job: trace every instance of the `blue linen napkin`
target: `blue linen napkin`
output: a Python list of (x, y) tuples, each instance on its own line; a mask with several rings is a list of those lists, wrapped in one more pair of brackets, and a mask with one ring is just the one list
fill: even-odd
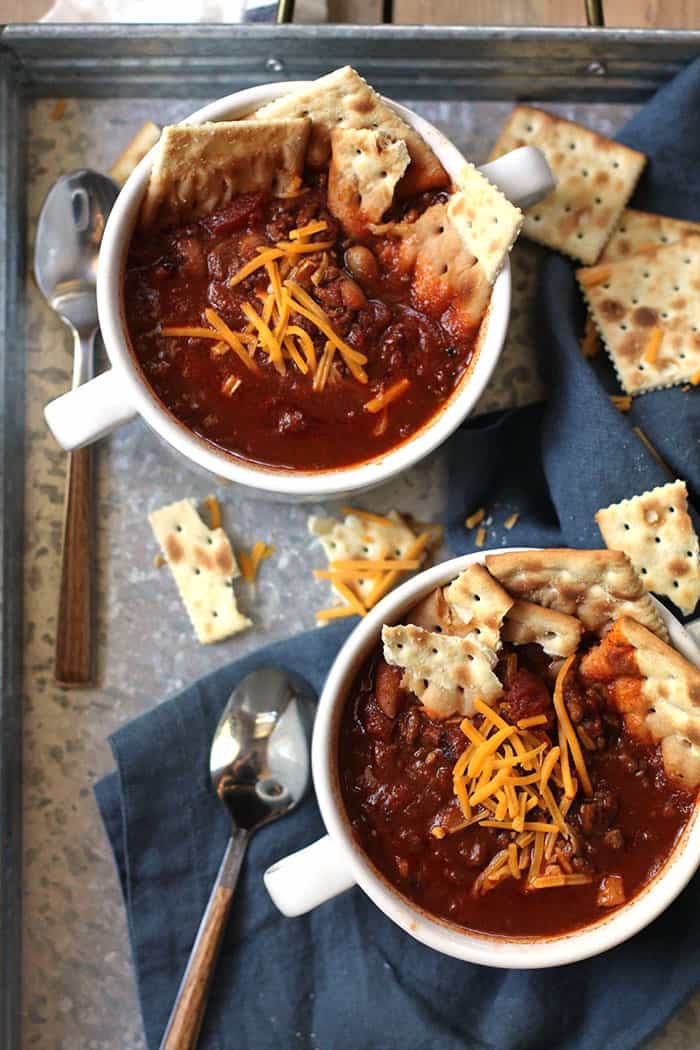
[[(310, 796), (296, 812), (257, 835), (251, 843), (223, 946), (200, 1044), (203, 1050), (287, 1050), (420, 1050), (426, 1048), (484, 1050), (631, 1050), (651, 1035), (700, 983), (700, 882), (696, 879), (664, 915), (633, 940), (599, 958), (551, 971), (500, 971), (449, 960), (415, 942), (384, 917), (358, 889), (292, 921), (279, 916), (263, 888), (261, 874), (268, 865), (324, 832), (314, 799)], [(611, 373), (605, 362), (585, 362), (577, 346), (583, 314), (570, 263), (554, 254), (547, 259), (541, 290), (541, 326), (553, 390), (549, 403), (466, 425), (452, 440), (448, 538), (454, 554), (468, 550), (471, 540), (463, 525), (465, 514), (482, 504), (491, 507), (488, 545), (601, 545), (592, 514), (599, 507), (668, 480), (631, 431), (632, 422), (639, 424), (677, 476), (684, 477), (696, 502), (700, 491), (700, 392), (664, 391), (637, 398), (629, 419), (610, 407)], [(116, 771), (96, 785), (96, 795), (122, 884), (145, 1033), (150, 1048), (158, 1045), (227, 839), (227, 817), (209, 788), (208, 750), (221, 708), (240, 677), (257, 666), (276, 665), (296, 670), (318, 690), (351, 624), (332, 625), (265, 648), (198, 681), (112, 736)], [(650, 162), (634, 201), (637, 206), (693, 220), (700, 220), (700, 61), (667, 85), (626, 127), (619, 139), (648, 153)], [(503, 520), (514, 510), (521, 516), (512, 531), (503, 529)]]

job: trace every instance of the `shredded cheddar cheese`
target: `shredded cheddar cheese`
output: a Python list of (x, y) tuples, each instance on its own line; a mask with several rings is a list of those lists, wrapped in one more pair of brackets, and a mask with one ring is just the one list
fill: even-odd
[(364, 410), (371, 413), (378, 413), (391, 403), (403, 396), (410, 386), (410, 380), (403, 378), (395, 383), (382, 393), (364, 404)]
[(660, 327), (656, 326), (652, 329), (645, 346), (642, 356), (642, 360), (646, 363), (652, 365), (657, 362), (658, 355), (664, 333)]
[(512, 529), (518, 521), (519, 517), (519, 513), (514, 512), (505, 519), (504, 524), (504, 528), (508, 530)]
[(608, 280), (611, 275), (611, 270), (609, 266), (603, 265), (580, 270), (577, 276), (581, 285), (588, 288), (596, 286), (603, 283)]
[(211, 530), (216, 530), (222, 526), (222, 520), (221, 507), (217, 497), (213, 495), (209, 495), (202, 501), (209, 514)]
[(623, 414), (630, 411), (632, 404), (632, 399), (631, 395), (611, 395), (610, 400), (614, 407)]
[(243, 550), (237, 552), (238, 559), (242, 575), (246, 581), (251, 584), (255, 582), (260, 565), (262, 561), (270, 557), (275, 552), (275, 547), (267, 544), (261, 541), (257, 541), (253, 546), (250, 552)]
[(486, 511), (484, 507), (480, 507), (465, 519), (465, 527), (468, 529), (472, 529), (479, 525), (484, 519), (486, 515)]
[[(588, 795), (592, 790), (575, 730), (568, 715), (563, 696), (564, 682), (575, 657), (569, 657), (560, 670), (554, 692), (555, 733), (560, 742), (552, 744), (549, 717), (543, 714), (522, 719), (513, 725), (480, 699), (474, 701), (475, 716), (461, 720), (460, 728), (468, 743), (453, 767), (453, 792), (465, 821), (444, 829), (449, 835), (473, 824), (511, 834), (511, 838), (505, 849), (499, 851), (474, 881), (473, 894), (487, 893), (506, 878), (523, 879), (524, 888), (530, 892), (558, 886), (581, 885), (592, 881), (592, 876), (575, 873), (567, 852), (576, 837), (565, 819), (580, 785)], [(565, 765), (570, 755), (577, 774), (575, 779)], [(557, 790), (566, 792), (558, 803), (550, 784), (556, 784)], [(472, 718), (481, 716), (481, 724), (476, 726)]]
[(324, 232), (327, 228), (327, 223), (321, 220), (317, 220), (306, 225), (292, 230), (289, 234), (289, 239), (292, 241), (312, 236), (317, 233)]
[(485, 543), (486, 539), (486, 530), (484, 527), (480, 527), (477, 531), (476, 537), (474, 542), (477, 547), (483, 547)]

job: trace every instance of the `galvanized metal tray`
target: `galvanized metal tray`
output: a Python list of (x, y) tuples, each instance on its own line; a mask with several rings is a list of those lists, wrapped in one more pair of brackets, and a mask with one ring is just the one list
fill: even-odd
[[(0, 511), (3, 604), (0, 628), (3, 679), (0, 711), (0, 1046), (5, 1050), (20, 1047), (20, 1004), (24, 1004), (23, 1046), (142, 1047), (121, 904), (108, 851), (90, 795), (90, 785), (111, 765), (104, 739), (111, 730), (191, 678), (258, 645), (309, 626), (328, 595), (313, 592), (308, 570), (315, 555), (304, 532), (307, 509), (242, 500), (229, 492), (224, 495), (230, 532), (241, 541), (262, 538), (278, 545), (276, 564), (266, 563), (256, 595), (242, 594), (259, 627), (213, 651), (194, 643), (170, 583), (154, 569), (146, 511), (172, 498), (206, 495), (211, 486), (171, 457), (138, 423), (128, 427), (99, 451), (99, 689), (62, 693), (50, 681), (64, 461), (42, 425), (42, 403), (69, 384), (64, 332), (46, 311), (27, 274), (34, 223), (43, 195), (60, 171), (86, 164), (106, 169), (143, 120), (178, 120), (206, 99), (269, 80), (313, 77), (350, 62), (385, 94), (407, 102), (443, 128), (473, 159), (482, 160), (514, 98), (537, 99), (608, 134), (700, 51), (700, 34), (671, 32), (349, 27), (180, 26), (55, 26), (12, 27), (0, 35), (0, 214), (5, 236), (0, 251), (0, 300), (2, 505)], [(439, 455), (372, 497), (380, 511), (397, 505), (422, 517), (439, 517), (445, 501), (445, 456)], [(690, 1013), (657, 1042), (668, 1050), (697, 1043)], [(61, 120), (53, 120), (56, 98), (69, 99)], [(506, 384), (511, 394), (522, 380), (513, 371)], [(490, 408), (504, 403), (497, 384)]]

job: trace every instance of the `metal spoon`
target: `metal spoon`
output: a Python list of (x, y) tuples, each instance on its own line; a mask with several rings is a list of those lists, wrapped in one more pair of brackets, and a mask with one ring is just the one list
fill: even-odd
[(316, 699), (309, 686), (301, 679), (277, 669), (259, 669), (244, 677), (229, 699), (215, 733), (210, 754), (210, 772), (215, 791), (230, 812), (234, 827), (193, 946), (159, 1050), (191, 1050), (196, 1046), (218, 951), (247, 843), (257, 829), (291, 811), (302, 798), (309, 780), (309, 741)]
[[(49, 193), (41, 210), (36, 234), (34, 268), (37, 284), (50, 305), (72, 331), (74, 340), (73, 388), (92, 378), (94, 371), (94, 340), (98, 325), (96, 290), (97, 258), (107, 218), (119, 190), (112, 180), (96, 172), (84, 169), (61, 176)], [(61, 577), (56, 631), (55, 676), (57, 683), (68, 685), (87, 685), (93, 678), (92, 615), (92, 496), (90, 448), (84, 448), (69, 454), (64, 515)]]

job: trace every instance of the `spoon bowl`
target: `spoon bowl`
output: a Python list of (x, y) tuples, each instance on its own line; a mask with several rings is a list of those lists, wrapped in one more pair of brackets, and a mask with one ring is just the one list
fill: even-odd
[(250, 831), (289, 812), (301, 800), (309, 780), (309, 742), (315, 699), (309, 687), (303, 680), (276, 669), (268, 668), (252, 672), (242, 680), (227, 703), (215, 733), (210, 756), (210, 771), (215, 792), (227, 807), (237, 828)]

